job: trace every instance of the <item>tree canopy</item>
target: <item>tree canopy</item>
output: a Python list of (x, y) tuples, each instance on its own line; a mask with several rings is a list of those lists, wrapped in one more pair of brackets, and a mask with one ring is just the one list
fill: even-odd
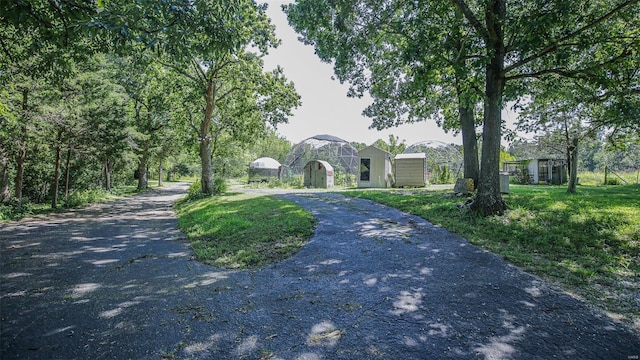
[[(567, 1), (547, 2), (543, 1), (467, 0), (402, 2), (398, 1), (338, 0), (299, 0), (286, 8), (291, 23), (306, 43), (314, 46), (320, 59), (334, 62), (334, 70), (339, 79), (351, 83), (351, 94), (357, 96), (367, 91), (378, 101), (366, 111), (382, 118), (409, 119), (416, 115), (429, 116), (447, 108), (433, 104), (432, 99), (443, 98), (441, 94), (458, 94), (458, 106), (470, 106), (478, 98), (484, 103), (482, 126), (482, 151), (478, 190), (473, 208), (484, 215), (501, 214), (506, 207), (499, 190), (499, 161), (502, 119), (501, 112), (507, 102), (526, 96), (535, 82), (554, 76), (562, 82), (573, 78), (599, 87), (604, 94), (614, 90), (610, 80), (614, 68), (637, 69), (639, 11), (638, 0), (577, 2)], [(637, 83), (627, 85), (626, 89), (637, 89)]]
[(213, 2), (205, 0), (181, 1), (171, 4), (153, 1), (143, 1), (133, 4), (127, 0), (103, 2), (99, 19), (94, 25), (107, 29), (114, 44), (121, 44), (118, 49), (132, 49), (144, 52), (156, 62), (184, 77), (194, 95), (189, 97), (190, 103), (197, 111), (190, 110), (189, 120), (199, 142), (199, 151), (202, 167), (201, 180), (203, 193), (214, 193), (212, 160), (220, 134), (227, 132), (234, 140), (241, 140), (241, 136), (251, 136), (253, 129), (263, 129), (265, 121), (274, 126), (285, 121), (292, 108), (298, 106), (299, 98), (292, 84), (285, 79), (280, 70), (264, 74), (262, 58), (270, 48), (279, 44), (274, 32), (274, 27), (265, 13), (266, 5), (256, 5), (252, 0), (230, 0), (223, 2)]
[[(187, 0), (173, 2), (108, 0), (87, 3), (74, 1), (19, 0), (0, 4), (0, 76), (3, 86), (0, 93), (0, 120), (2, 124), (0, 153), (2, 201), (9, 199), (8, 185), (13, 177), (17, 198), (22, 198), (23, 173), (32, 174), (36, 167), (55, 173), (53, 182), (40, 175), (42, 189), (50, 189), (57, 196), (61, 168), (66, 168), (66, 187), (74, 188), (73, 167), (90, 161), (99, 164), (86, 167), (86, 173), (96, 170), (103, 175), (83, 182), (85, 189), (98, 182), (109, 190), (113, 176), (122, 177), (132, 176), (131, 164), (136, 163), (139, 190), (146, 188), (148, 165), (152, 162), (162, 163), (175, 154), (170, 147), (188, 149), (194, 142), (199, 146), (204, 193), (213, 193), (211, 160), (216, 156), (212, 141), (224, 140), (224, 146), (248, 149), (255, 140), (288, 119), (293, 108), (299, 105), (299, 96), (280, 68), (265, 73), (262, 59), (269, 49), (278, 45), (273, 26), (265, 13), (266, 5), (257, 5), (253, 0), (227, 0), (223, 1)], [(53, 140), (40, 146), (35, 139), (41, 137)]]

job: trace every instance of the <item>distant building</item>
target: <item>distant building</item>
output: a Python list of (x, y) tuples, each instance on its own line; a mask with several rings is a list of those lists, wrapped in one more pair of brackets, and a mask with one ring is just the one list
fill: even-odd
[(371, 145), (359, 151), (358, 154), (360, 167), (359, 168), (359, 173), (357, 176), (357, 183), (359, 188), (387, 188), (392, 186), (392, 174), (391, 159), (392, 155), (388, 152)]
[(281, 169), (281, 164), (276, 160), (272, 158), (268, 157), (263, 157), (253, 161), (249, 166), (249, 182), (269, 181), (271, 179), (275, 179), (279, 178)]
[(508, 172), (511, 177), (515, 178), (519, 183), (538, 184), (549, 184), (558, 185), (566, 183), (568, 179), (567, 163), (565, 159), (529, 159), (520, 161), (507, 161), (503, 163), (503, 171)]

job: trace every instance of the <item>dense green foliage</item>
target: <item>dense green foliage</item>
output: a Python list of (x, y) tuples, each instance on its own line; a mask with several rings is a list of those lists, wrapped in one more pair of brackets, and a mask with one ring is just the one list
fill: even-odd
[(29, 1), (3, 2), (0, 6), (0, 139), (0, 201), (20, 209), (23, 203), (50, 201), (52, 207), (69, 206), (71, 194), (102, 188), (108, 190), (137, 181), (139, 191), (145, 190), (152, 176), (161, 182), (164, 176), (187, 175), (200, 170), (203, 193), (217, 193), (214, 174), (238, 176), (248, 163), (243, 154), (251, 151), (255, 140), (272, 136), (275, 125), (286, 122), (292, 108), (299, 104), (299, 96), (280, 68), (267, 72), (263, 71), (262, 57), (278, 43), (264, 6), (250, 0), (162, 2), (143, 0), (133, 4), (129, 1), (101, 1), (81, 4), (74, 1)]
[(510, 194), (505, 196), (511, 207), (502, 217), (479, 217), (457, 206), (465, 200), (451, 196), (445, 191), (369, 191), (345, 192), (351, 196), (367, 198), (422, 217), (479, 245), (501, 256), (518, 266), (562, 285), (613, 312), (638, 318), (640, 314), (636, 301), (637, 291), (637, 280), (640, 275), (640, 191), (639, 185), (619, 186), (578, 187), (578, 194), (567, 194), (564, 188), (555, 186), (512, 186)]
[(127, 0), (101, 2), (99, 19), (94, 24), (108, 30), (113, 42), (121, 45), (116, 49), (119, 53), (142, 52), (153, 62), (178, 75), (182, 84), (183, 98), (176, 104), (182, 108), (184, 121), (188, 123), (193, 138), (197, 141), (201, 167), (202, 193), (213, 194), (213, 158), (220, 149), (232, 143), (248, 142), (265, 131), (268, 124), (274, 127), (281, 123), (286, 122), (292, 108), (298, 106), (300, 98), (291, 82), (286, 79), (281, 68), (268, 72), (264, 72), (262, 57), (267, 54), (269, 48), (276, 47), (280, 41), (275, 37), (274, 28), (265, 12), (266, 5), (257, 5), (253, 0), (228, 0), (221, 2), (212, 2), (207, 0), (181, 1), (171, 4), (148, 0), (140, 1), (134, 6)]
[(296, 253), (314, 233), (315, 221), (310, 213), (289, 201), (277, 197), (251, 194), (227, 193), (221, 196), (204, 198), (193, 201), (185, 201), (178, 204), (179, 226), (190, 238), (195, 255), (199, 260), (213, 265), (231, 268), (247, 268), (262, 266), (282, 260)]

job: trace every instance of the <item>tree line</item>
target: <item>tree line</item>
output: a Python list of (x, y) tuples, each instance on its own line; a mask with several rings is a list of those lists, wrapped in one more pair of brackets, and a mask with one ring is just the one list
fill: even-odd
[[(124, 164), (135, 163), (139, 189), (147, 187), (149, 162), (161, 164), (186, 148), (198, 154), (202, 193), (214, 194), (213, 174), (232, 166), (221, 160), (241, 150), (285, 121), (301, 99), (280, 68), (265, 72), (261, 58), (280, 43), (263, 5), (250, 0), (192, 0), (156, 1), (98, 0), (90, 3), (73, 0), (16, 0), (0, 3), (0, 189), (3, 199), (13, 198), (20, 204), (25, 188), (31, 194), (50, 194), (55, 208), (58, 194), (67, 194), (71, 187), (86, 187), (98, 181), (108, 190), (112, 181), (126, 175)], [(478, 189), (473, 209), (484, 215), (502, 214), (507, 207), (499, 191), (500, 143), (505, 132), (501, 111), (512, 102), (521, 114), (520, 130), (555, 134), (562, 139), (570, 167), (570, 191), (575, 191), (579, 144), (600, 136), (619, 147), (637, 143), (640, 130), (640, 0), (553, 1), (463, 0), (438, 1), (300, 0), (283, 7), (292, 26), (322, 60), (333, 63), (336, 78), (350, 84), (349, 96), (371, 95), (373, 103), (362, 112), (372, 118), (372, 127), (381, 129), (418, 121), (435, 121), (445, 129), (462, 133), (465, 177), (474, 179)]]
[(246, 148), (257, 139), (269, 135), (278, 124), (285, 122), (300, 100), (293, 83), (286, 79), (281, 68), (265, 71), (262, 58), (270, 49), (278, 45), (273, 26), (265, 13), (266, 7), (247, 0), (212, 2), (207, 0), (160, 2), (149, 0), (133, 2), (121, 0), (91, 2), (35, 0), (18, 0), (0, 4), (0, 79), (3, 85), (0, 94), (0, 191), (4, 203), (13, 198), (20, 207), (25, 189), (37, 201), (50, 196), (53, 208), (57, 206), (59, 193), (67, 197), (70, 190), (87, 188), (99, 183), (108, 191), (115, 178), (132, 176), (129, 164), (136, 163), (135, 175), (140, 190), (147, 188), (149, 162), (154, 161), (158, 166), (158, 178), (162, 180), (163, 162), (195, 148), (200, 160), (202, 193), (213, 194), (214, 159), (235, 148)]

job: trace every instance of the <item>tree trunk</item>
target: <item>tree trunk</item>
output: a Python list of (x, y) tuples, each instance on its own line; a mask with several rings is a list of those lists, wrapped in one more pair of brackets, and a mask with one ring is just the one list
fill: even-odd
[(487, 6), (486, 18), (488, 33), (486, 41), (487, 54), (491, 58), (486, 67), (486, 78), (482, 154), (477, 196), (472, 205), (472, 209), (484, 216), (497, 215), (502, 215), (506, 209), (506, 204), (502, 198), (499, 183), (499, 160), (501, 137), (501, 121), (502, 99), (505, 82), (503, 70), (505, 54), (504, 37), (502, 26), (505, 18), (506, 8), (503, 0), (491, 0)]
[[(454, 66), (455, 76), (455, 86), (457, 97), (459, 122), (462, 135), (463, 151), (463, 166), (464, 178), (468, 178), (472, 179), (474, 188), (478, 187), (480, 169), (478, 155), (478, 146), (476, 134), (475, 117), (474, 108), (476, 104), (474, 98), (469, 96), (468, 92), (464, 91), (462, 85), (467, 79), (469, 75), (466, 69), (467, 66), (462, 59), (462, 63)], [(465, 44), (459, 43), (458, 47), (464, 50)], [(460, 39), (464, 36), (460, 33), (456, 33)]]
[(58, 131), (56, 147), (56, 151), (54, 169), (54, 174), (52, 190), (52, 201), (51, 205), (52, 209), (56, 209), (58, 205), (59, 181), (60, 176), (61, 156), (61, 148), (62, 132), (63, 132), (60, 128)]
[(105, 185), (105, 189), (107, 192), (111, 192), (111, 176), (110, 178), (111, 172), (110, 164), (109, 160), (106, 160), (104, 164), (104, 173)]
[(202, 139), (200, 143), (201, 172), (201, 179), (202, 193), (207, 194), (213, 194), (214, 192), (212, 174), (212, 165), (210, 145), (210, 141), (207, 137), (207, 139)]
[(569, 172), (572, 167), (571, 149), (572, 145), (572, 139), (570, 138), (570, 134), (568, 129), (568, 125), (565, 118), (564, 126), (565, 148), (565, 155), (567, 163), (567, 168)]
[(138, 181), (137, 190), (139, 191), (143, 191), (148, 189), (148, 185), (147, 162), (147, 155), (145, 154), (143, 155), (142, 155), (139, 161), (138, 168)]
[(478, 147), (475, 129), (474, 108), (470, 106), (465, 106), (461, 104), (459, 107), (459, 119), (461, 128), (463, 148), (463, 164), (464, 178), (468, 178), (473, 179), (474, 187), (478, 187), (479, 175)]
[(162, 187), (163, 185), (162, 177), (163, 175), (163, 171), (162, 160), (159, 161), (158, 170), (158, 187)]
[(215, 84), (212, 78), (208, 83), (206, 95), (206, 105), (204, 117), (200, 127), (200, 146), (201, 172), (201, 179), (202, 193), (211, 195), (214, 194), (214, 186), (212, 176), (213, 170), (212, 161), (210, 128), (215, 104)]
[(70, 145), (67, 151), (67, 154), (65, 168), (65, 184), (64, 197), (65, 205), (67, 202), (69, 193), (70, 183), (70, 165), (71, 151), (72, 153)]
[(26, 127), (28, 116), (28, 99), (29, 89), (23, 89), (22, 110), (22, 125), (21, 130), (22, 138), (20, 141), (20, 147), (18, 151), (17, 168), (16, 178), (15, 183), (15, 196), (18, 202), (18, 208), (21, 209), (22, 205), (22, 191), (24, 175), (24, 165), (26, 157), (27, 147), (27, 125)]
[(3, 157), (0, 161), (0, 203), (5, 203), (9, 201), (11, 197), (11, 194), (9, 188), (9, 162), (7, 158)]
[(578, 148), (578, 138), (573, 138), (570, 145), (568, 149), (570, 156), (569, 180), (568, 184), (567, 193), (576, 193), (577, 182)]

